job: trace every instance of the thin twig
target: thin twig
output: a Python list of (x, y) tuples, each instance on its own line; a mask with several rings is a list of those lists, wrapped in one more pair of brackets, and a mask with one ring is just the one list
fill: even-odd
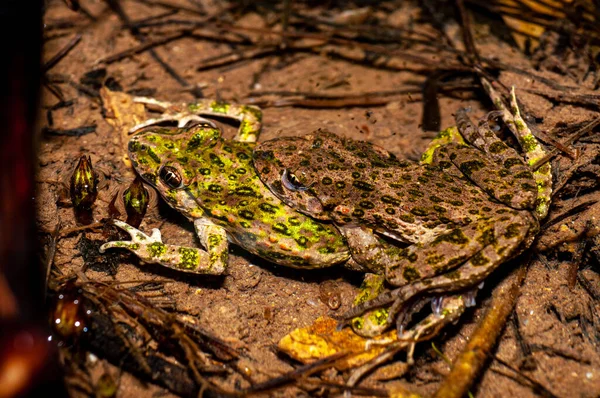
[(78, 33), (56, 54), (48, 61), (42, 66), (42, 72), (46, 72), (53, 67), (69, 53), (80, 41), (82, 37), (82, 33)]

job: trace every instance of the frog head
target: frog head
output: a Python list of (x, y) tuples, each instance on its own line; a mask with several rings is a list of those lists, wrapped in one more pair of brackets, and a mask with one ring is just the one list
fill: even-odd
[(261, 180), (280, 200), (301, 212), (315, 218), (325, 220), (330, 219), (321, 199), (313, 188), (321, 183), (318, 179), (318, 162), (310, 148), (310, 142), (303, 137), (284, 137), (260, 143), (256, 148), (253, 154), (253, 160), (255, 168)]
[(388, 167), (401, 167), (401, 163), (395, 156), (384, 149), (367, 142), (348, 139), (323, 130), (318, 130), (310, 134), (300, 137), (284, 137), (264, 142), (258, 145), (254, 152), (254, 166), (263, 183), (281, 200), (303, 213), (322, 220), (330, 219), (331, 212), (335, 211), (348, 219), (347, 209), (339, 206), (349, 197), (358, 202), (368, 199), (376, 188), (374, 183)]
[(194, 168), (189, 166), (200, 151), (214, 147), (219, 139), (221, 134), (219, 130), (208, 124), (201, 124), (188, 128), (173, 128), (155, 127), (144, 130), (131, 138), (128, 144), (128, 154), (137, 173), (146, 181), (155, 187), (168, 204), (191, 219), (202, 216), (202, 212), (193, 196), (186, 189), (196, 177), (196, 172)]

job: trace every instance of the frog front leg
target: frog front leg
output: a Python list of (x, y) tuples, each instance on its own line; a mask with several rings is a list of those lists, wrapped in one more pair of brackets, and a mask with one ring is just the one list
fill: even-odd
[(104, 253), (109, 248), (122, 248), (132, 252), (143, 261), (149, 263), (157, 263), (181, 271), (200, 274), (221, 275), (226, 271), (228, 255), (228, 243), (225, 229), (209, 223), (204, 223), (200, 218), (194, 224), (199, 238), (206, 251), (196, 248), (192, 248), (174, 245), (164, 244), (161, 239), (161, 235), (159, 229), (153, 229), (152, 234), (148, 236), (139, 230), (119, 220), (114, 220), (115, 225), (129, 233), (132, 239), (131, 241), (114, 241), (103, 244), (100, 248), (100, 253)]
[(239, 105), (231, 103), (206, 99), (201, 99), (189, 104), (183, 103), (176, 104), (151, 98), (141, 97), (135, 97), (134, 102), (141, 103), (151, 108), (155, 108), (163, 113), (158, 117), (149, 119), (133, 127), (130, 131), (132, 133), (146, 127), (166, 122), (177, 122), (179, 127), (183, 127), (192, 120), (198, 123), (207, 123), (215, 127), (211, 121), (201, 117), (200, 115), (223, 117), (237, 120), (240, 124), (237, 133), (233, 140), (243, 142), (256, 142), (262, 126), (262, 112), (259, 107), (248, 105)]

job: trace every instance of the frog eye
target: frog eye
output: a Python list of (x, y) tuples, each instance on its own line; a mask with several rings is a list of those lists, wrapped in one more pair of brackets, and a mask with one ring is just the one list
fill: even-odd
[(299, 181), (297, 177), (286, 168), (283, 172), (281, 178), (282, 183), (285, 188), (292, 191), (306, 191), (311, 187), (306, 187)]
[(163, 182), (169, 186), (169, 187), (174, 189), (182, 187), (183, 183), (183, 179), (179, 171), (175, 167), (169, 166), (162, 166), (159, 172), (159, 176)]

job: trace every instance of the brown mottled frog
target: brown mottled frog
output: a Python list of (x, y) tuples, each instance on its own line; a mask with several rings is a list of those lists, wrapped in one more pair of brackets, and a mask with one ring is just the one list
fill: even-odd
[[(360, 263), (371, 263), (370, 268), (383, 268), (387, 282), (399, 288), (353, 309), (346, 317), (353, 317), (369, 309), (393, 303), (387, 321), (391, 321), (405, 304), (419, 294), (457, 291), (477, 285), (498, 266), (529, 246), (539, 228), (538, 219), (547, 209), (547, 198), (538, 196), (549, 183), (546, 170), (543, 178), (534, 176), (529, 166), (516, 151), (497, 138), (486, 122), (475, 128), (464, 111), (457, 113), (457, 128), (450, 128), (440, 133), (419, 164), (397, 159), (386, 151), (369, 143), (348, 139), (321, 130), (303, 137), (286, 137), (260, 143), (254, 151), (254, 165), (262, 180), (281, 200), (303, 213), (321, 220), (331, 220), (347, 238), (352, 257)], [(520, 143), (532, 162), (541, 157), (541, 147), (533, 137), (520, 117), (515, 98), (511, 116), (514, 125), (521, 127)], [(408, 246), (401, 249), (384, 241), (376, 235), (385, 236)]]

